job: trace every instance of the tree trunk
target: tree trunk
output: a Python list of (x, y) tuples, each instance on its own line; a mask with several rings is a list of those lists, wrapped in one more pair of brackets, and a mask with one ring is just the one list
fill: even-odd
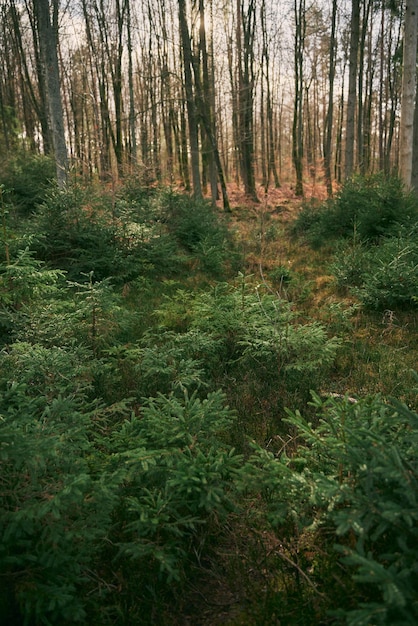
[(40, 48), (47, 92), (47, 96), (57, 172), (57, 180), (60, 187), (64, 186), (67, 180), (68, 170), (68, 161), (60, 87), (60, 80), (57, 49), (58, 41), (58, 6), (59, 0), (53, 0), (53, 15), (51, 20), (49, 0), (34, 0), (34, 6), (38, 21), (39, 37)]
[(418, 192), (418, 98), (416, 97), (414, 113), (413, 144), (413, 151), (411, 171), (411, 188)]
[[(367, 165), (364, 161), (364, 155), (365, 141), (368, 129), (363, 125), (367, 117), (367, 91), (363, 99), (364, 87), (364, 67), (366, 50), (367, 32), (371, 8), (371, 4), (370, 0), (364, 0), (363, 9), (359, 47), (358, 74), (358, 89), (357, 100), (358, 104), (357, 123), (357, 161), (360, 173), (363, 175), (367, 172)], [(369, 45), (369, 60), (371, 52)]]
[(253, 111), (254, 89), (255, 78), (254, 73), (254, 48), (256, 13), (255, 0), (249, 0), (247, 9), (245, 9), (244, 0), (237, 0), (237, 47), (239, 80), (238, 98), (239, 141), (241, 166), (241, 174), (243, 181), (246, 195), (255, 202), (259, 202), (256, 191), (254, 168), (254, 152)]
[(135, 102), (134, 93), (133, 61), (132, 51), (133, 49), (132, 40), (132, 30), (131, 7), (131, 0), (125, 0), (126, 4), (127, 26), (127, 37), (128, 59), (128, 77), (129, 99), (129, 151), (130, 149), (129, 157), (131, 164), (137, 165), (137, 151), (136, 128)]
[[(268, 37), (266, 19), (266, 8), (265, 1), (263, 0), (261, 8), (261, 20), (263, 44), (263, 49), (262, 60), (265, 64), (266, 102), (265, 120), (266, 130), (265, 142), (267, 159), (266, 172), (266, 178), (264, 186), (266, 193), (270, 182), (270, 177), (273, 176), (275, 187), (276, 189), (280, 188), (280, 183), (276, 165), (275, 154), (273, 110), (271, 92), (270, 65), (270, 59), (268, 45)], [(264, 111), (262, 108), (263, 114), (264, 118)]]
[[(209, 66), (206, 41), (204, 1), (199, 0), (200, 26), (200, 43), (202, 58), (202, 85), (198, 74), (196, 74), (195, 82), (201, 103), (201, 110), (202, 122), (210, 151), (211, 151), (212, 163), (215, 167), (215, 177), (218, 177), (221, 188), (224, 210), (229, 212), (230, 208), (223, 169), (216, 139), (216, 131), (214, 123), (214, 118), (212, 110), (213, 90), (213, 83), (211, 83), (209, 75)], [(214, 202), (217, 198), (217, 190), (216, 185), (214, 190), (212, 186), (212, 196)]]
[[(28, 110), (31, 103), (40, 122), (44, 154), (51, 154), (52, 150), (52, 139), (48, 113), (48, 106), (46, 98), (45, 72), (44, 72), (39, 50), (39, 31), (36, 20), (28, 5), (26, 7), (31, 27), (34, 50), (35, 65), (39, 96), (35, 95), (35, 86), (28, 67), (26, 50), (22, 40), (22, 34), (20, 22), (20, 18), (16, 9), (14, 0), (10, 1), (10, 9), (13, 28), (13, 34), (18, 60), (22, 94), (28, 94), (30, 98), (23, 98), (23, 113), (26, 126), (31, 125), (26, 122), (33, 117)], [(31, 132), (30, 127), (26, 129), (29, 136)]]
[(403, 70), (401, 111), (400, 130), (400, 175), (406, 187), (410, 189), (412, 180), (413, 137), (416, 85), (417, 32), (418, 6), (418, 0), (408, 0), (405, 11), (404, 22)]
[(191, 156), (191, 163), (193, 187), (193, 192), (196, 198), (201, 198), (202, 194), (199, 163), (199, 154), (198, 129), (196, 117), (195, 102), (193, 89), (192, 66), (192, 52), (189, 31), (186, 16), (186, 11), (185, 0), (179, 0), (179, 22), (181, 42), (183, 54), (183, 62), (184, 80), (189, 130), (189, 136)]
[(333, 0), (332, 7), (331, 28), (329, 58), (329, 75), (328, 73), (329, 84), (327, 110), (325, 122), (323, 147), (325, 180), (328, 198), (333, 195), (331, 168), (332, 152), (332, 136), (333, 124), (334, 102), (334, 89), (335, 69), (336, 47), (336, 39), (335, 34), (336, 28), (337, 0)]
[(296, 175), (295, 194), (298, 196), (303, 196), (303, 101), (303, 60), (304, 42), (306, 29), (305, 12), (305, 0), (299, 0), (299, 3), (295, 0), (294, 6), (295, 26), (294, 68), (295, 74), (295, 92), (293, 118), (292, 137), (292, 149), (293, 163)]
[(347, 178), (352, 175), (354, 168), (355, 121), (357, 98), (356, 91), (359, 43), (360, 27), (360, 0), (352, 0), (351, 26), (349, 58), (349, 78), (347, 107), (346, 126), (345, 166), (345, 177)]

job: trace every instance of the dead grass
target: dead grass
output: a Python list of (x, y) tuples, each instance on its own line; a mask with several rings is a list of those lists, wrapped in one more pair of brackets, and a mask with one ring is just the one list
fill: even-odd
[[(265, 197), (260, 191), (258, 204), (247, 202), (243, 193), (234, 187), (230, 189), (232, 212), (231, 222), (245, 258), (245, 274), (256, 283), (265, 283), (266, 289), (275, 292), (278, 298), (289, 298), (304, 319), (316, 320), (327, 326), (330, 335), (342, 336), (343, 344), (332, 372), (323, 385), (324, 394), (333, 393), (355, 397), (379, 393), (385, 397), (394, 396), (413, 406), (415, 399), (411, 389), (415, 386), (411, 370), (416, 369), (418, 352), (418, 318), (415, 312), (389, 311), (374, 313), (363, 311), (350, 293), (340, 294), (328, 269), (331, 256), (330, 250), (312, 250), (303, 240), (290, 237), (290, 226), (301, 208), (301, 199), (295, 197), (290, 185), (271, 190)], [(210, 560), (200, 568), (195, 579), (186, 590), (185, 600), (186, 606), (184, 624), (205, 625), (245, 626), (297, 624), (303, 602), (318, 614), (304, 617), (303, 624), (327, 624), (326, 611), (330, 599), (326, 597), (326, 590), (313, 589), (308, 601), (301, 596), (298, 580), (314, 569), (320, 545), (314, 538), (293, 536), (291, 545), (264, 530), (261, 517), (255, 527), (250, 511), (248, 517), (232, 515)], [(242, 388), (237, 390), (240, 403), (249, 407), (254, 414), (259, 438), (268, 438), (274, 449), (280, 450), (287, 434), (272, 431), (271, 402), (266, 401), (265, 409), (256, 393), (247, 398)], [(269, 273), (279, 266), (289, 267), (294, 276), (288, 285), (277, 286), (269, 278)], [(316, 197), (326, 199), (325, 188), (315, 187)], [(298, 613), (292, 614), (292, 600), (298, 607)], [(304, 589), (310, 588), (310, 581), (305, 581)]]
[[(259, 187), (259, 204), (249, 203), (242, 192), (233, 186), (229, 189), (232, 208), (232, 223), (246, 259), (245, 272), (256, 281), (263, 282), (280, 297), (287, 297), (306, 318), (317, 320), (329, 327), (331, 334), (337, 334), (344, 338), (344, 346), (338, 358), (330, 382), (330, 391), (358, 395), (380, 393), (385, 396), (396, 395), (411, 404), (415, 401), (411, 389), (413, 385), (412, 370), (417, 368), (418, 352), (418, 317), (416, 311), (386, 311), (382, 313), (365, 312), (360, 309), (354, 310), (358, 303), (354, 297), (348, 293), (343, 294), (338, 291), (328, 268), (332, 257), (332, 251), (328, 248), (313, 250), (300, 238), (293, 238), (290, 233), (290, 226), (300, 210), (303, 200), (295, 196), (291, 185), (284, 185), (279, 189), (270, 188), (267, 194)], [(269, 273), (279, 266), (289, 267), (294, 276), (290, 284), (279, 287), (269, 279)], [(316, 199), (321, 202), (327, 198), (324, 185), (317, 184), (305, 187), (306, 195), (304, 201)], [(350, 317), (344, 314), (352, 308), (354, 314)]]

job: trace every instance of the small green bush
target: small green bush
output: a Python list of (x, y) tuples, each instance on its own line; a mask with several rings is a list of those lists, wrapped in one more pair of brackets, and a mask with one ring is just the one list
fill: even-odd
[(284, 265), (279, 265), (270, 270), (267, 277), (271, 280), (274, 285), (280, 288), (283, 286), (285, 286), (292, 281), (293, 277), (293, 272), (288, 266)]
[(147, 198), (142, 195), (136, 198), (133, 188), (121, 189), (114, 198), (94, 193), (90, 190), (72, 186), (63, 191), (57, 190), (49, 194), (43, 205), (37, 227), (43, 236), (43, 245), (38, 247), (38, 253), (46, 260), (67, 271), (70, 278), (75, 279), (81, 274), (93, 271), (98, 281), (111, 276), (117, 281), (130, 282), (140, 275), (172, 276), (186, 265), (197, 264), (198, 269), (214, 275), (220, 275), (233, 264), (234, 256), (231, 236), (225, 223), (210, 204), (202, 201), (197, 203), (187, 196), (178, 195), (165, 191), (152, 194)]
[(310, 242), (317, 246), (328, 243), (329, 239), (348, 238), (356, 238), (361, 241), (370, 243), (379, 241), (382, 237), (397, 235), (401, 226), (412, 227), (418, 220), (418, 202), (414, 193), (406, 191), (399, 178), (386, 178), (381, 174), (364, 177), (357, 176), (347, 180), (333, 200), (329, 200), (321, 207), (312, 209), (309, 205), (305, 207), (296, 220), (294, 227), (295, 232), (304, 232)]
[(206, 337), (201, 333), (191, 331), (187, 333), (180, 334), (169, 331), (163, 332), (155, 332), (147, 331), (143, 337), (134, 344), (113, 347), (106, 352), (106, 366), (101, 376), (101, 386), (108, 389), (115, 396), (121, 388), (125, 396), (135, 397), (139, 400), (145, 397), (156, 397), (159, 393), (167, 394), (171, 393), (183, 396), (185, 389), (190, 391), (207, 387), (207, 364), (205, 356), (210, 351), (215, 354), (216, 345), (211, 337)]
[(290, 231), (293, 236), (304, 236), (309, 242), (312, 247), (318, 247), (323, 243), (322, 230), (323, 215), (326, 210), (326, 205), (321, 204), (315, 200), (303, 203), (301, 209), (296, 218), (292, 223), (290, 227)]
[[(388, 405), (379, 395), (355, 402), (347, 397), (323, 400), (314, 395), (312, 399), (316, 414), (313, 424), (296, 412), (289, 412), (289, 422), (301, 443), (294, 453), (283, 453), (280, 458), (259, 449), (242, 473), (245, 490), (254, 479), (253, 487), (266, 498), (271, 522), (282, 542), (289, 529), (297, 529), (297, 536), (311, 537), (311, 550), (319, 549), (309, 573), (309, 582), (321, 591), (321, 585), (334, 585), (324, 590), (331, 600), (332, 614), (349, 626), (394, 625), (415, 624), (418, 619), (418, 594), (416, 584), (418, 565), (418, 467), (416, 452), (418, 441), (418, 415), (401, 403), (394, 401)], [(323, 569), (320, 564), (339, 556), (341, 564), (340, 575), (331, 582), (322, 579)], [(262, 469), (261, 475), (254, 471), (254, 466)], [(343, 580), (351, 575), (351, 583)], [(339, 544), (334, 547), (335, 535)]]
[(54, 186), (55, 176), (55, 165), (53, 159), (49, 157), (41, 155), (32, 155), (25, 153), (21, 153), (20, 155), (7, 161), (7, 163), (3, 163), (0, 172), (0, 182), (10, 193), (10, 200), (14, 207), (14, 209), (19, 216), (27, 217), (36, 212), (45, 199), (50, 190)]
[(120, 495), (120, 502), (109, 542), (113, 549), (109, 556), (112, 560), (108, 567), (110, 584), (115, 571), (123, 585), (122, 594), (129, 598), (129, 607), (123, 608), (119, 584), (107, 602), (118, 607), (126, 622), (159, 623), (158, 613), (176, 589), (180, 593), (191, 564), (204, 557), (211, 533), (219, 522), (224, 522), (228, 513), (236, 509), (236, 492), (234, 481), (242, 459), (222, 438), (236, 416), (226, 406), (223, 394), (215, 392), (200, 400), (195, 394), (189, 396), (186, 391), (182, 398), (161, 395), (145, 402), (138, 416), (133, 415), (99, 442), (105, 452), (106, 472), (112, 474), (116, 468), (124, 468), (124, 480)]
[[(107, 615), (118, 614), (128, 621), (134, 611), (137, 618), (151, 624), (157, 608), (154, 594), (158, 592), (160, 606), (176, 584), (181, 587), (188, 565), (201, 553), (212, 523), (216, 524), (236, 507), (234, 479), (242, 460), (223, 439), (235, 417), (225, 404), (225, 397), (217, 391), (202, 399), (183, 390), (179, 396), (158, 394), (156, 398), (141, 401), (134, 412), (128, 400), (106, 406), (92, 394), (96, 362), (91, 351), (82, 347), (48, 347), (25, 343), (17, 343), (0, 353), (0, 458), (2, 473), (0, 575), (4, 583), (0, 591), (1, 618), (11, 623), (115, 623)], [(130, 608), (126, 609), (124, 600), (128, 595)]]
[(418, 237), (415, 229), (411, 232), (407, 232), (398, 237), (385, 238), (380, 244), (370, 248), (360, 244), (352, 246), (343, 246), (336, 256), (331, 268), (339, 288), (349, 288), (359, 299), (365, 307), (376, 310), (396, 310), (400, 308), (416, 308), (416, 303), (418, 279)]
[(337, 287), (341, 290), (346, 290), (352, 287), (360, 287), (363, 283), (365, 273), (370, 262), (370, 253), (368, 247), (361, 243), (349, 243), (343, 242), (342, 245), (338, 245), (333, 262), (330, 265), (330, 271), (334, 276)]
[(289, 302), (270, 294), (263, 294), (262, 290), (240, 277), (238, 284), (234, 286), (224, 283), (218, 283), (210, 290), (196, 294), (186, 294), (182, 291), (175, 296), (166, 300), (157, 313), (164, 328), (188, 331), (198, 331), (199, 335), (211, 339), (216, 348), (216, 359), (213, 354), (205, 363), (211, 365), (208, 375), (218, 380), (221, 373), (235, 377), (251, 376), (262, 380), (278, 389), (297, 390), (301, 393), (308, 393), (310, 388), (315, 388), (324, 372), (331, 366), (340, 344), (336, 337), (328, 337), (324, 327), (316, 323), (301, 323), (296, 320), (297, 315)]
[(48, 624), (55, 623), (84, 623), (89, 600), (86, 589), (92, 589), (92, 571), (99, 553), (99, 547), (111, 524), (110, 513), (115, 503), (113, 487), (116, 481), (110, 475), (105, 484), (90, 471), (89, 460), (93, 452), (91, 427), (99, 413), (96, 406), (87, 401), (89, 385), (85, 362), (86, 354), (55, 348), (50, 350), (26, 344), (15, 344), (9, 351), (0, 354), (0, 363), (3, 376), (0, 382), (0, 455), (2, 482), (2, 498), (0, 512), (0, 575), (2, 580), (0, 603), (2, 620), (8, 623)]
[(161, 275), (170, 275), (180, 267), (181, 261), (178, 256), (175, 239), (154, 219), (139, 221), (138, 216), (144, 220), (142, 213), (136, 205), (118, 199), (114, 204), (111, 197), (72, 185), (64, 191), (58, 190), (49, 194), (43, 205), (37, 227), (42, 235), (42, 244), (37, 246), (38, 255), (54, 265), (66, 270), (70, 279), (77, 280), (81, 274), (89, 274), (92, 270), (97, 281), (113, 276), (114, 282), (128, 282), (145, 273)]
[(201, 270), (217, 276), (222, 275), (227, 267), (234, 265), (235, 258), (233, 248), (231, 235), (224, 218), (212, 204), (207, 201), (197, 200), (189, 196), (177, 194), (167, 191), (161, 195), (159, 202), (161, 207), (162, 215), (169, 230), (176, 238), (180, 245), (188, 252), (193, 254), (199, 262)]
[(418, 294), (418, 239), (415, 235), (411, 237), (392, 238), (385, 241), (370, 255), (369, 263), (365, 266), (362, 285), (354, 291), (366, 307), (377, 310), (413, 308), (417, 305), (416, 298)]

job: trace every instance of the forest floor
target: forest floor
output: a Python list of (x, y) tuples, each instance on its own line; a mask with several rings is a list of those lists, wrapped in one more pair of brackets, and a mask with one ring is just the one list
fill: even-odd
[[(259, 190), (260, 203), (249, 202), (242, 192), (232, 185), (228, 189), (232, 212), (231, 225), (244, 248), (245, 272), (274, 289), (278, 296), (290, 299), (304, 316), (329, 326), (343, 338), (344, 345), (329, 379), (325, 383), (324, 394), (332, 393), (357, 397), (373, 394), (397, 397), (406, 402), (412, 401), (409, 392), (413, 386), (411, 371), (416, 369), (418, 350), (418, 318), (415, 312), (407, 311), (364, 312), (350, 293), (339, 293), (329, 269), (333, 248), (312, 249), (303, 239), (293, 237), (290, 228), (304, 203), (322, 203), (326, 198), (326, 189), (318, 183), (307, 188), (304, 200), (295, 196), (292, 187), (286, 184), (281, 189)], [(252, 510), (248, 510), (248, 521), (241, 516), (231, 516), (227, 528), (223, 527), (210, 560), (200, 564), (184, 598), (184, 614), (179, 625), (202, 626), (251, 626), (298, 625), (301, 613), (292, 614), (292, 589), (287, 588), (289, 571), (308, 579), (309, 573), (299, 570), (298, 559), (299, 550), (314, 554), (316, 546), (304, 546), (305, 538), (299, 537), (300, 545), (289, 546), (253, 523)], [(268, 274), (278, 266), (288, 266), (297, 278), (292, 285), (273, 286), (268, 279)], [(303, 624), (331, 624), (324, 616), (323, 606), (331, 601), (318, 590), (318, 615), (305, 616)], [(276, 615), (272, 606), (281, 590), (288, 599)], [(349, 325), (343, 313), (351, 308), (353, 312)], [(298, 598), (293, 596), (294, 603), (298, 605)]]
[[(254, 241), (254, 231), (259, 242), (248, 249), (246, 256), (247, 268), (262, 280), (277, 266), (288, 266), (298, 278), (295, 285), (289, 285), (284, 295), (295, 301), (295, 305), (308, 316), (328, 325), (336, 326), (336, 331), (344, 333), (344, 340), (350, 348), (345, 354), (345, 367), (342, 362), (336, 363), (335, 378), (336, 392), (362, 395), (373, 393), (401, 396), (404, 401), (406, 388), (402, 383), (402, 376), (406, 374), (408, 383), (412, 382), (409, 370), (416, 368), (418, 352), (418, 317), (415, 311), (364, 311), (350, 292), (338, 290), (330, 268), (336, 249), (330, 244), (315, 250), (302, 239), (291, 234), (291, 226), (304, 204), (315, 206), (324, 202), (327, 198), (325, 186), (318, 183), (305, 187), (305, 198), (297, 198), (291, 186), (285, 185), (279, 189), (271, 189), (263, 198), (264, 190), (259, 189), (260, 204), (248, 202), (243, 194), (232, 188), (230, 194), (233, 216), (233, 222), (244, 242)], [(348, 332), (335, 318), (335, 313), (351, 307), (355, 310)]]
[[(368, 597), (337, 548), (352, 550), (368, 530), (358, 516), (382, 510), (393, 525), (369, 545), (381, 551), (383, 564), (369, 559), (381, 571), (390, 554), (401, 551), (399, 581), (406, 579), (405, 604), (418, 559), (404, 566), (416, 538), (413, 522), (416, 509), (410, 486), (416, 483), (414, 425), (415, 395), (418, 348), (416, 290), (418, 243), (401, 244), (400, 230), (394, 233), (396, 251), (383, 259), (391, 269), (400, 252), (417, 245), (409, 283), (404, 263), (398, 273), (385, 274), (381, 256), (373, 267), (358, 241), (356, 216), (341, 236), (341, 219), (355, 206), (350, 195), (332, 226), (324, 187), (311, 184), (302, 200), (289, 185), (267, 191), (258, 188), (259, 202), (250, 202), (234, 185), (229, 186), (230, 214), (164, 189), (160, 195), (128, 187), (115, 205), (99, 193), (84, 204), (74, 189), (52, 199), (27, 227), (39, 232), (46, 265), (27, 254), (4, 266), (4, 383), (17, 397), (5, 395), (2, 410), (9, 417), (5, 433), (19, 443), (10, 462), (10, 514), (19, 513), (7, 550), (20, 555), (25, 515), (38, 516), (46, 539), (39, 543), (37, 525), (27, 541), (39, 561), (53, 551), (47, 584), (37, 568), (32, 571), (24, 558), (16, 564), (16, 593), (29, 591), (26, 624), (37, 611), (58, 614), (50, 605), (50, 588), (73, 610), (79, 566), (63, 577), (62, 564), (79, 562), (66, 534), (78, 509), (83, 563), (94, 562), (87, 601), (93, 624), (177, 626), (336, 626), (329, 611), (352, 611)], [(353, 257), (365, 276), (384, 277), (384, 294), (397, 288), (398, 299), (365, 300), (366, 281), (339, 280), (338, 263), (351, 270)], [(137, 216), (141, 240), (131, 248), (130, 230), (115, 231), (114, 206), (124, 215)], [(7, 588), (0, 596), (0, 613), (21, 614)], [(46, 479), (30, 478), (32, 456), (41, 459)], [(89, 549), (91, 520), (106, 541)], [(374, 227), (382, 196), (369, 204), (367, 216)], [(66, 485), (78, 485), (80, 467), (93, 486), (68, 491)], [(38, 401), (43, 431), (34, 440), (32, 425), (38, 414), (33, 398)], [(85, 496), (95, 485), (104, 513)], [(391, 211), (397, 218), (401, 199), (395, 186)], [(373, 242), (372, 255), (387, 238), (380, 232)], [(369, 485), (377, 462), (380, 481)], [(49, 498), (65, 485), (66, 498)], [(323, 230), (308, 231), (323, 216)], [(102, 468), (111, 485), (102, 491)], [(400, 453), (405, 455), (405, 472), (399, 472)], [(404, 403), (405, 421), (393, 398)], [(395, 491), (403, 505), (393, 509)], [(61, 623), (41, 617), (36, 623)], [(107, 281), (114, 271), (115, 287)], [(68, 597), (68, 580), (75, 589)], [(94, 282), (92, 266), (100, 273)]]

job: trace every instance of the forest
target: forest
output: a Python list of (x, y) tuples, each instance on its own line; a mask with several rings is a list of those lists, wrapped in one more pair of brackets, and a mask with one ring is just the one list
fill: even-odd
[(0, 626), (13, 626), (328, 626), (415, 626), (418, 622), (418, 418), (416, 396), (418, 385), (418, 109), (417, 86), (418, 0), (405, 4), (396, 0), (288, 0), (0, 0), (0, 323)]

